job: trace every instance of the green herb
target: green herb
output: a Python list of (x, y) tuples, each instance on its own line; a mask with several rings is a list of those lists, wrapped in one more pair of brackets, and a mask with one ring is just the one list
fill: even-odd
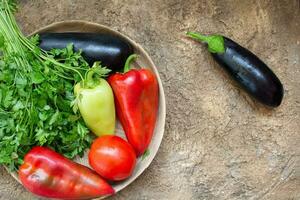
[(61, 50), (55, 49), (48, 53), (45, 52), (38, 47), (38, 37), (37, 35), (29, 39), (24, 36), (20, 30), (13, 15), (16, 6), (15, 1), (9, 0), (0, 0), (0, 106), (0, 163), (8, 165), (12, 170), (16, 170), (18, 166), (23, 162), (24, 155), (34, 146), (47, 146), (64, 155), (69, 158), (73, 158), (78, 155), (82, 155), (85, 149), (89, 147), (92, 141), (92, 137), (85, 125), (80, 115), (74, 113), (71, 106), (71, 102), (75, 99), (73, 92), (73, 87), (75, 83), (82, 80), (85, 73), (89, 67), (82, 57), (80, 52), (74, 52), (72, 44)]
[(214, 53), (224, 53), (225, 51), (224, 39), (223, 36), (219, 35), (210, 35), (206, 36), (199, 33), (193, 32), (187, 32), (187, 35), (192, 38), (199, 41), (204, 42), (208, 44), (208, 48), (209, 52)]

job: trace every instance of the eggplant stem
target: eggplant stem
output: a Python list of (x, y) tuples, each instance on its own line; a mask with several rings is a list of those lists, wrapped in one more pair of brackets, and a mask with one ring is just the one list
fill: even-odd
[(208, 35), (206, 36), (196, 32), (187, 32), (186, 35), (198, 41), (206, 43), (208, 46), (208, 48), (209, 52), (214, 53), (224, 53), (225, 51), (225, 45), (223, 36), (219, 35)]
[(192, 38), (201, 42), (203, 42), (208, 43), (209, 39), (210, 36), (206, 36), (196, 32), (190, 32), (190, 31), (186, 33), (186, 35)]

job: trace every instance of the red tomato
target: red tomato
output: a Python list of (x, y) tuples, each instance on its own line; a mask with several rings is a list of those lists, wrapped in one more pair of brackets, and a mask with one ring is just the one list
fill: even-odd
[(123, 180), (129, 177), (132, 173), (136, 164), (136, 155), (134, 150), (130, 144), (123, 139), (117, 136), (106, 135), (98, 138), (94, 141), (91, 147), (89, 154), (89, 163), (92, 168), (100, 175), (108, 180), (117, 181)]

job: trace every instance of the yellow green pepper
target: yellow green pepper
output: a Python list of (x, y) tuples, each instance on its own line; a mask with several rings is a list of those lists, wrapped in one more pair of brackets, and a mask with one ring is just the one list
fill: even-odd
[(112, 89), (108, 83), (105, 79), (101, 78), (107, 75), (110, 70), (106, 68), (100, 67), (99, 63), (95, 63), (93, 67), (86, 73), (84, 80), (79, 83), (75, 85), (74, 90), (76, 97), (74, 108), (79, 110), (87, 126), (92, 132), (98, 136), (109, 135), (113, 135), (115, 130), (115, 122), (116, 118), (115, 115), (115, 111), (114, 98)]

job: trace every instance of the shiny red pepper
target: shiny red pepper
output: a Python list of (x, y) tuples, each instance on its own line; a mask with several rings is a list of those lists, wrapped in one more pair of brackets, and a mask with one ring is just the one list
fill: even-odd
[(147, 149), (151, 141), (155, 126), (158, 107), (158, 83), (154, 73), (147, 69), (130, 69), (129, 65), (131, 61), (137, 58), (137, 55), (131, 55), (127, 60), (124, 69), (124, 73), (117, 73), (110, 76), (108, 80), (114, 92), (117, 115), (122, 125), (129, 143), (133, 146), (137, 155), (138, 156), (142, 155)]
[(19, 178), (26, 189), (35, 194), (44, 197), (66, 199), (85, 199), (114, 194), (114, 189), (98, 175), (90, 169), (84, 166), (69, 160), (61, 155), (46, 147), (35, 147), (28, 153), (27, 153), (24, 159), (24, 163), (19, 167)]

